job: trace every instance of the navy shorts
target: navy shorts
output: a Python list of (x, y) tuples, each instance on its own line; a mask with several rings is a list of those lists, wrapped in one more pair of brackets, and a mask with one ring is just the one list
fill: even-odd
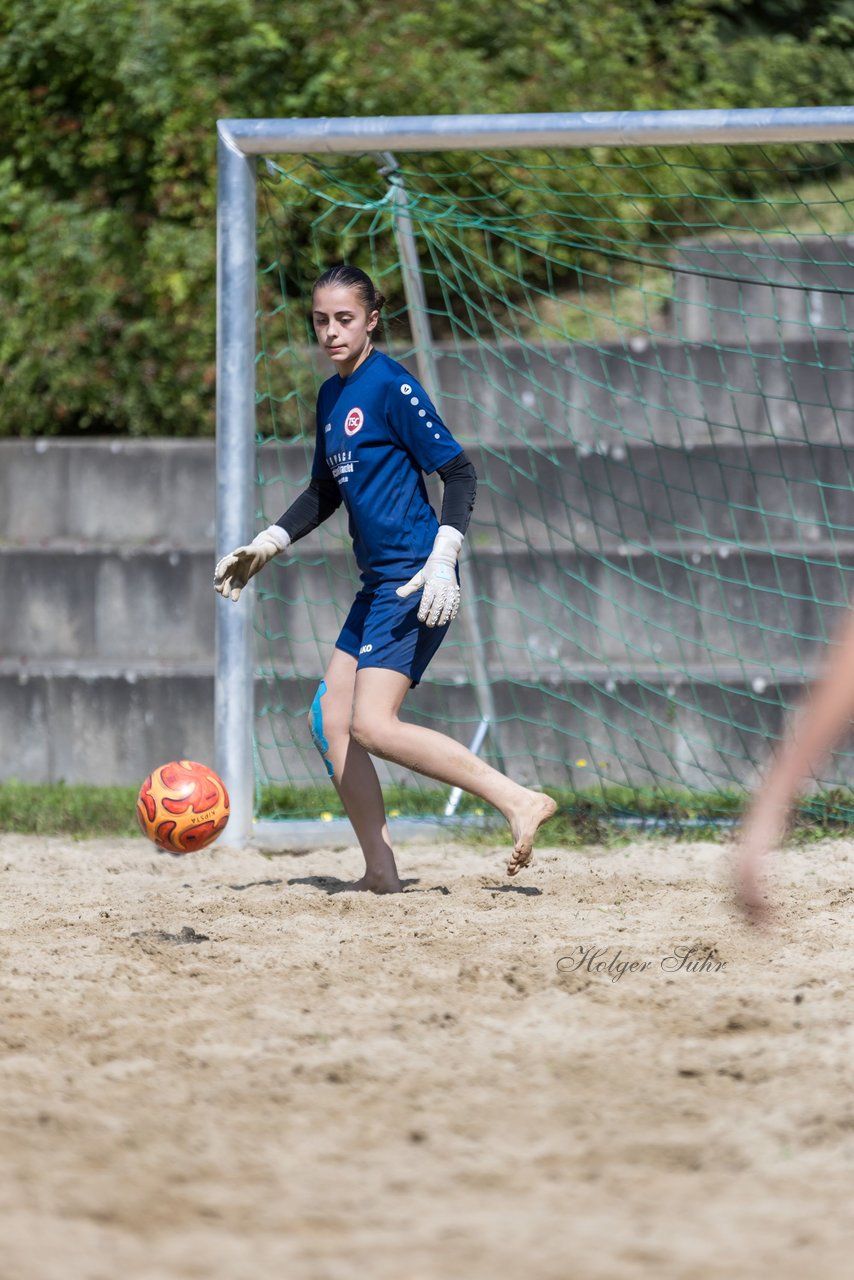
[(396, 595), (397, 583), (385, 582), (373, 588), (363, 588), (358, 593), (343, 626), (335, 647), (357, 658), (357, 669), (372, 668), (392, 669), (410, 677), (412, 687), (416, 686), (447, 633), (449, 625), (431, 628), (418, 621), (417, 614), (421, 599), (420, 591), (404, 599)]

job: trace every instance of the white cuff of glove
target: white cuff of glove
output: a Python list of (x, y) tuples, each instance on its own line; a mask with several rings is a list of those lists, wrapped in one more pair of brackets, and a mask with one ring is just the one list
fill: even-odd
[(291, 540), (290, 536), (282, 526), (275, 524), (269, 526), (253, 539), (253, 545), (261, 539), (264, 540), (268, 539), (277, 545), (277, 554), (286, 552), (291, 544)]
[(396, 594), (404, 598), (422, 588), (422, 597), (418, 612), (418, 620), (430, 627), (446, 625), (456, 617), (460, 602), (460, 590), (457, 582), (456, 567), (463, 542), (463, 534), (451, 526), (442, 525), (438, 529), (430, 555), (425, 565), (409, 582), (398, 588)]
[(290, 535), (280, 526), (272, 525), (257, 535), (250, 544), (238, 548), (217, 562), (214, 575), (214, 589), (224, 596), (236, 602), (250, 579), (274, 557), (286, 551), (291, 543)]

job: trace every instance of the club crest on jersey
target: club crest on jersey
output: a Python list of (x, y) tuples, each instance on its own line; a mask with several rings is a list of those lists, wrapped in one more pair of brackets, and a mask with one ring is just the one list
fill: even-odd
[(347, 414), (344, 425), (344, 429), (347, 436), (353, 436), (361, 429), (364, 423), (364, 415), (362, 410), (357, 407), (353, 407)]

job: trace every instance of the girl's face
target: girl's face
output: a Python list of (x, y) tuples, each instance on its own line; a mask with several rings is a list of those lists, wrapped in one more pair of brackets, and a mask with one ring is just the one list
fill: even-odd
[(346, 377), (358, 367), (371, 351), (371, 335), (379, 319), (379, 311), (368, 313), (354, 288), (338, 285), (319, 287), (314, 293), (312, 318), (315, 332), (323, 350), (336, 366), (340, 376)]

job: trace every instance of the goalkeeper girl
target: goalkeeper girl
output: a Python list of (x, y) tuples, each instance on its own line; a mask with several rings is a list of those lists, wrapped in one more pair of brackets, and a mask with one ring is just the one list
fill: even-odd
[[(234, 601), (259, 569), (322, 523), (344, 502), (362, 583), (343, 626), (310, 710), (309, 728), (361, 846), (367, 871), (353, 887), (384, 894), (401, 890), (379, 780), (370, 756), (377, 756), (472, 793), (499, 809), (509, 824), (514, 845), (506, 868), (511, 877), (531, 861), (535, 833), (556, 808), (552, 798), (515, 783), (448, 736), (398, 719), (407, 690), (418, 684), (458, 611), (460, 596), (457, 562), (474, 503), (477, 479), (472, 465), (411, 373), (373, 345), (384, 300), (361, 269), (341, 264), (322, 274), (312, 289), (312, 320), (319, 343), (337, 370), (320, 388), (317, 403), (317, 436), (309, 486), (276, 523), (219, 561), (215, 569), (214, 589)], [(440, 522), (429, 503), (423, 476), (436, 471), (445, 484)]]

